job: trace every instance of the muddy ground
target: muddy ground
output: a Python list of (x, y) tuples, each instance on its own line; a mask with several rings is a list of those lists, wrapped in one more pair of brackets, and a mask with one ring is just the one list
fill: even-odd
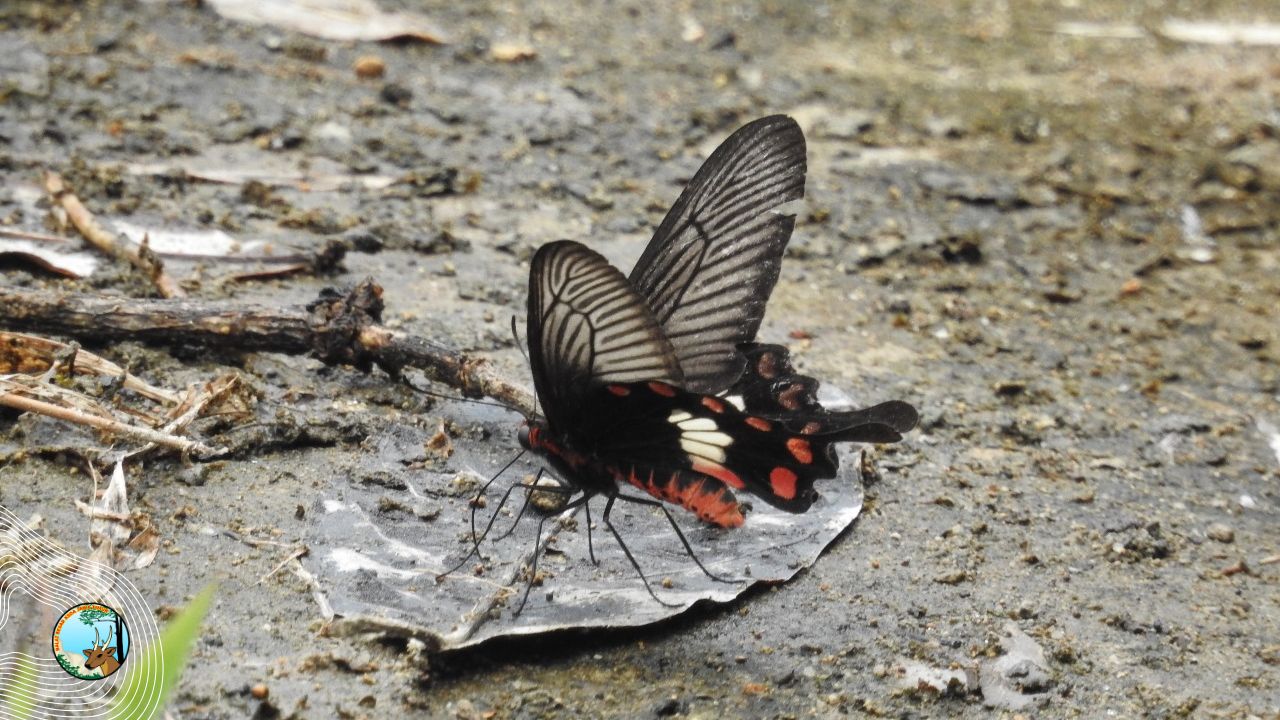
[[(1274, 47), (1192, 42), (1168, 37), (1166, 20), (1280, 22), (1269, 3), (804, 3), (744, 2), (714, 9), (686, 3), (460, 3), (426, 10), (450, 44), (337, 42), (226, 20), (198, 2), (50, 4), (10, 0), (0, 10), (0, 39), (7, 76), (0, 97), (0, 212), (8, 226), (48, 230), (44, 215), (21, 200), (45, 168), (60, 170), (96, 214), (160, 227), (219, 228), (235, 237), (312, 250), (337, 237), (351, 248), (337, 274), (221, 284), (216, 262), (178, 276), (195, 297), (291, 306), (370, 275), (385, 288), (389, 322), (402, 330), (485, 355), (516, 382), (528, 381), (506, 323), (522, 310), (529, 254), (557, 237), (584, 240), (627, 267), (701, 158), (743, 121), (780, 111), (800, 119), (809, 141), (809, 185), (762, 337), (790, 343), (802, 368), (860, 400), (906, 399), (921, 409), (922, 425), (899, 447), (879, 452), (882, 475), (853, 529), (797, 580), (651, 628), (492, 644), (460, 654), (423, 658), (399, 643), (329, 637), (307, 585), (291, 572), (270, 573), (308, 533), (304, 505), (369, 447), (384, 419), (415, 423), (427, 438), (438, 425), (432, 399), (388, 378), (293, 357), (118, 346), (91, 348), (173, 388), (235, 368), (262, 394), (310, 419), (286, 443), (194, 469), (157, 457), (136, 468), (130, 500), (156, 521), (164, 542), (155, 564), (129, 575), (160, 612), (182, 604), (212, 580), (221, 591), (171, 711), (175, 717), (589, 717), (984, 716), (995, 713), (977, 687), (903, 688), (907, 663), (964, 670), (999, 652), (999, 636), (1010, 621), (1043, 647), (1049, 671), (1024, 714), (1040, 717), (1270, 717), (1280, 713), (1280, 345), (1280, 211), (1280, 65)], [(41, 512), (51, 539), (84, 549), (88, 522), (73, 506), (92, 490), (76, 459), (7, 410), (0, 501), (22, 517)], [(212, 184), (141, 172), (137, 166), (314, 167), (323, 160), (344, 172), (415, 178), (386, 189)], [(153, 290), (121, 264), (72, 282), (6, 263), (2, 282), (26, 287), (146, 295)], [(352, 67), (365, 55), (385, 63), (383, 78), (359, 78)], [(488, 439), (496, 457), (516, 448), (514, 431)], [(249, 547), (219, 530), (285, 544)]]

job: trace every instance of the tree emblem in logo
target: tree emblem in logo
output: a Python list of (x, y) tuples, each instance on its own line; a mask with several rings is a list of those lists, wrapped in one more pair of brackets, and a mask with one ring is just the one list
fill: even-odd
[(55, 657), (64, 670), (73, 677), (86, 680), (99, 680), (117, 672), (129, 654), (129, 631), (124, 619), (117, 611), (105, 605), (94, 603), (85, 603), (73, 607), (64, 612), (55, 625), (52, 638), (52, 648)]

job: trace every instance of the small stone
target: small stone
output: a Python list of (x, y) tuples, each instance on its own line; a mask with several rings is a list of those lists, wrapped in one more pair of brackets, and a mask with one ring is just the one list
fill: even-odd
[(491, 58), (497, 61), (511, 63), (529, 61), (537, 58), (538, 54), (536, 49), (529, 45), (515, 43), (495, 44), (490, 51)]
[(530, 492), (530, 503), (535, 509), (544, 514), (556, 513), (562, 510), (567, 501), (567, 497), (563, 492), (559, 492), (560, 484), (552, 478), (540, 475), (528, 475), (522, 480), (523, 485), (546, 489), (536, 489)]
[(816, 134), (820, 137), (847, 140), (853, 139), (875, 126), (876, 116), (870, 112), (854, 109), (845, 111), (835, 112), (820, 121)]
[(5, 35), (6, 51), (0, 55), (0, 95), (6, 96), (14, 91), (35, 97), (46, 97), (50, 91), (51, 65), (47, 55), (37, 46), (17, 39), (12, 35)]
[(706, 30), (697, 19), (687, 15), (682, 18), (682, 26), (681, 39), (688, 43), (695, 43), (703, 39), (706, 35)]
[(255, 699), (261, 700), (266, 699), (269, 695), (269, 688), (264, 684), (259, 683), (251, 687), (250, 692)]
[(352, 144), (353, 140), (352, 131), (346, 126), (340, 123), (332, 121), (327, 121), (312, 128), (308, 137), (308, 141), (319, 150), (332, 154), (336, 154), (348, 150)]
[(354, 71), (357, 77), (363, 79), (369, 79), (380, 78), (385, 75), (386, 66), (384, 61), (380, 57), (374, 56), (360, 56), (355, 62), (353, 66)]
[(677, 697), (670, 697), (654, 706), (654, 716), (659, 717), (670, 717), (684, 713), (684, 706)]
[(380, 98), (387, 103), (403, 107), (408, 106), (413, 96), (412, 91), (406, 87), (392, 83), (389, 83), (382, 88), (380, 92)]
[(300, 38), (288, 38), (283, 41), (281, 48), (285, 55), (294, 59), (315, 63), (322, 63), (327, 59), (328, 49), (325, 45)]
[(209, 475), (209, 466), (197, 464), (179, 471), (177, 477), (179, 481), (187, 485), (195, 487), (202, 486), (207, 482)]
[(1209, 526), (1206, 531), (1206, 535), (1211, 539), (1219, 542), (1228, 544), (1234, 542), (1234, 530), (1229, 526), (1222, 523), (1214, 523)]
[(933, 137), (942, 138), (959, 138), (966, 134), (966, 129), (960, 119), (954, 116), (934, 116), (926, 119), (923, 124), (926, 132)]

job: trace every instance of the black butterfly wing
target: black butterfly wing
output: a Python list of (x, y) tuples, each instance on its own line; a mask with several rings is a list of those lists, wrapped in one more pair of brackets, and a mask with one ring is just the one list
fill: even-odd
[(849, 411), (831, 411), (823, 408), (817, 399), (818, 380), (795, 371), (790, 361), (788, 349), (780, 345), (757, 343), (746, 343), (738, 347), (746, 360), (746, 368), (729, 393), (742, 398), (745, 410), (751, 414), (778, 421), (801, 433), (840, 433), (847, 441), (883, 443), (896, 442), (918, 422), (918, 414), (914, 407), (902, 401), (889, 401), (864, 409)]
[(631, 283), (645, 299), (672, 346), (684, 375), (684, 389), (711, 394), (726, 390), (740, 376), (744, 363), (736, 345), (753, 340), (763, 317), (766, 303), (778, 278), (782, 255), (793, 229), (794, 217), (771, 212), (779, 205), (803, 197), (806, 168), (806, 148), (802, 132), (793, 118), (777, 115), (752, 121), (732, 134), (706, 160), (669, 211), (630, 275)]
[(527, 335), (535, 387), (549, 425), (556, 432), (576, 431), (583, 423), (579, 421), (588, 392), (606, 383), (623, 383), (650, 380), (680, 385), (683, 380), (680, 366), (671, 345), (643, 299), (623, 275), (596, 252), (574, 241), (560, 241), (541, 246), (532, 259), (528, 302)]
[(680, 504), (711, 523), (729, 527), (742, 523), (732, 490), (743, 490), (784, 511), (804, 513), (818, 497), (815, 481), (835, 477), (839, 468), (834, 445), (848, 441), (878, 442), (901, 438), (893, 427), (883, 423), (878, 415), (857, 419), (853, 425), (844, 425), (845, 413), (811, 414), (828, 422), (823, 428), (800, 427), (739, 409), (725, 398), (686, 392), (665, 383), (608, 384), (585, 399), (598, 415), (582, 437), (595, 455), (608, 458), (623, 479), (662, 500)]

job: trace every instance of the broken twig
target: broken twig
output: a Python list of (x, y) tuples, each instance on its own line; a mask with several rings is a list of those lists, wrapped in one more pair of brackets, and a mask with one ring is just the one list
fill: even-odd
[(431, 379), (459, 389), (465, 397), (490, 397), (527, 414), (532, 414), (531, 393), (494, 375), (484, 358), (468, 355), (420, 338), (409, 336), (381, 325), (382, 287), (367, 279), (345, 294), (327, 288), (309, 306), (276, 308), (185, 300), (167, 301), (52, 293), (0, 286), (0, 303), (7, 311), (0, 324), (8, 328), (69, 336), (85, 341), (104, 342), (133, 341), (175, 347), (197, 346), (244, 352), (266, 351), (297, 355), (311, 353), (328, 365), (349, 364), (365, 370), (375, 365), (397, 378), (405, 367), (419, 368)]
[(144, 245), (140, 246), (119, 238), (102, 227), (93, 215), (72, 191), (58, 173), (46, 171), (44, 179), (45, 189), (63, 209), (72, 223), (86, 240), (105, 253), (125, 260), (146, 274), (164, 298), (179, 298), (187, 296), (174, 280), (165, 273), (162, 261)]
[(68, 373), (91, 374), (106, 378), (121, 378), (123, 387), (158, 402), (177, 404), (181, 399), (177, 394), (150, 384), (128, 372), (118, 365), (88, 351), (40, 336), (0, 331), (0, 374), (47, 372), (62, 363), (66, 364)]
[(139, 427), (108, 418), (89, 414), (76, 409), (65, 407), (34, 399), (25, 395), (29, 388), (5, 378), (0, 378), (0, 406), (7, 406), (23, 412), (31, 412), (90, 427), (105, 433), (131, 438), (171, 448), (198, 458), (207, 458), (226, 453), (226, 448), (215, 448), (202, 443), (144, 427)]

